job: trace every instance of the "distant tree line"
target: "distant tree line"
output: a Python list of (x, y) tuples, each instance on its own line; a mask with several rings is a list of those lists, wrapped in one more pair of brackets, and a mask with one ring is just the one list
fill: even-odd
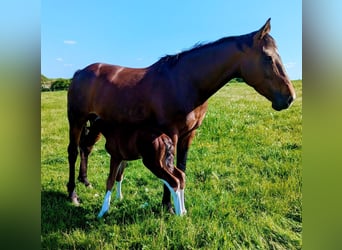
[(58, 78), (56, 79), (50, 79), (43, 75), (41, 75), (41, 92), (49, 91), (53, 91), (66, 90), (68, 89), (71, 82), (71, 79)]

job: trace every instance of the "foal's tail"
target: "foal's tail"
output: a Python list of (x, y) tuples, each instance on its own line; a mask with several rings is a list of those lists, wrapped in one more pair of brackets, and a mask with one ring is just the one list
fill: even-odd
[(82, 130), (80, 141), (80, 144), (87, 147), (91, 147), (101, 138), (101, 134), (102, 130), (101, 127), (101, 123), (99, 117), (94, 114), (89, 114), (88, 119), (86, 124)]
[(172, 141), (170, 137), (169, 137), (164, 134), (162, 134), (162, 140), (164, 144), (165, 148), (165, 160), (166, 166), (169, 170), (173, 171), (174, 165), (174, 146)]
[(102, 122), (100, 118), (100, 117), (95, 114), (92, 113), (88, 115), (87, 119), (87, 123), (85, 127), (88, 131), (92, 130), (100, 132), (102, 126)]

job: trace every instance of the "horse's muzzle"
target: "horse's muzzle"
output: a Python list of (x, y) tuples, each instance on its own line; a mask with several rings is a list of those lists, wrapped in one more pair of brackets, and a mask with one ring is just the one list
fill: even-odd
[(277, 111), (280, 111), (289, 108), (295, 99), (297, 97), (294, 95), (290, 95), (284, 96), (278, 95), (272, 103), (272, 108)]

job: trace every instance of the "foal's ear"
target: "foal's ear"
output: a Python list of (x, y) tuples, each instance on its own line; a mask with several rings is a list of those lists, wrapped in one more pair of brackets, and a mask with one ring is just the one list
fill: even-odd
[(254, 37), (255, 40), (259, 40), (263, 39), (264, 36), (269, 33), (271, 29), (271, 25), (270, 24), (271, 18), (269, 18), (263, 26), (263, 27), (258, 30)]

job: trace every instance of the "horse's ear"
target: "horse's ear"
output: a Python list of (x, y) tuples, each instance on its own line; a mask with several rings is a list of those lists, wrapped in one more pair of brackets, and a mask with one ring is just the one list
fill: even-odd
[(271, 18), (269, 18), (263, 26), (263, 27), (258, 30), (254, 37), (255, 40), (259, 40), (263, 39), (264, 36), (269, 33), (271, 29), (271, 25), (270, 24)]

